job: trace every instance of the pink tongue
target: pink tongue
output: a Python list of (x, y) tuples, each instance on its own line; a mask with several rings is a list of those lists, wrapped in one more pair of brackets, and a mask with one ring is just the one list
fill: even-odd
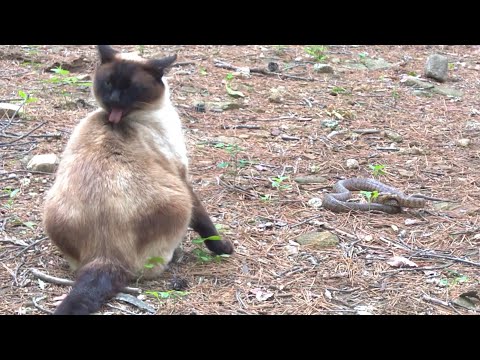
[(117, 108), (113, 108), (109, 115), (109, 121), (112, 123), (118, 124), (120, 121), (122, 117), (123, 111)]

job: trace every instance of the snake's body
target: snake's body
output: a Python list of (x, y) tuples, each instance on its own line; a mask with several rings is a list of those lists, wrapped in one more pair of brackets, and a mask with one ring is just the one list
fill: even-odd
[[(406, 195), (398, 189), (388, 186), (374, 179), (360, 178), (352, 178), (341, 180), (336, 183), (333, 188), (333, 193), (325, 195), (323, 201), (323, 207), (335, 212), (347, 212), (353, 210), (367, 211), (374, 210), (392, 214), (400, 212), (402, 207), (417, 208), (421, 208), (425, 206), (425, 199), (418, 197)], [(352, 196), (351, 191), (377, 191), (380, 195), (368, 203), (363, 203), (347, 202)]]

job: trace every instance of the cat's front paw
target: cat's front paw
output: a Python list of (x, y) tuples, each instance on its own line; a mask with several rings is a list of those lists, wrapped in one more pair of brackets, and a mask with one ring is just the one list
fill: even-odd
[(218, 255), (228, 254), (232, 254), (234, 252), (234, 248), (232, 242), (228, 240), (206, 240), (205, 243), (208, 249)]

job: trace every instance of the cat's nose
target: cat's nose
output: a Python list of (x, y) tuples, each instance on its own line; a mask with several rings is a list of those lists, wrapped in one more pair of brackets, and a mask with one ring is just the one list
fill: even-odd
[(113, 102), (119, 102), (120, 98), (120, 91), (118, 90), (114, 90), (111, 95), (110, 97), (110, 101)]

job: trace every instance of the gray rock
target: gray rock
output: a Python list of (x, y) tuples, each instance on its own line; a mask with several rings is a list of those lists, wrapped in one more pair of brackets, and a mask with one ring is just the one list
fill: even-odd
[(334, 234), (328, 231), (324, 231), (322, 232), (310, 232), (299, 236), (296, 240), (300, 245), (307, 246), (318, 249), (330, 248), (336, 246), (339, 242), (338, 237)]
[(399, 143), (403, 141), (403, 137), (398, 133), (394, 131), (390, 130), (385, 130), (385, 136), (390, 140)]
[[(436, 86), (426, 81), (421, 80), (416, 77), (410, 76), (406, 76), (402, 81), (406, 86), (410, 86), (416, 88), (416, 89), (427, 90), (430, 92), (447, 96), (455, 97), (459, 97), (464, 96), (462, 92), (455, 89), (443, 86)], [(420, 93), (416, 93), (417, 96), (426, 96), (425, 92)]]
[(314, 67), (313, 66), (315, 72), (322, 73), (327, 73), (332, 74), (334, 71), (333, 67), (327, 64), (315, 64)]
[(27, 165), (27, 169), (35, 171), (38, 171), (52, 173), (54, 172), (59, 161), (58, 157), (54, 154), (44, 154), (40, 155), (36, 155), (31, 159)]
[(390, 63), (381, 58), (377, 59), (366, 58), (363, 60), (363, 64), (370, 70), (377, 70), (384, 69), (388, 68), (392, 66)]
[(445, 56), (437, 54), (432, 54), (434, 55), (429, 56), (426, 63), (425, 68), (425, 76), (436, 80), (440, 82), (444, 82), (447, 78), (448, 68), (448, 60)]
[(17, 116), (21, 116), (24, 112), (20, 105), (8, 103), (0, 103), (0, 118), (6, 117), (8, 118), (12, 118), (17, 112)]
[(401, 81), (407, 86), (409, 86), (422, 89), (433, 89), (435, 86), (429, 82), (423, 81), (413, 76), (407, 76)]
[(435, 93), (447, 96), (455, 97), (458, 98), (463, 96), (463, 93), (460, 91), (452, 88), (441, 86), (435, 86), (431, 91)]

